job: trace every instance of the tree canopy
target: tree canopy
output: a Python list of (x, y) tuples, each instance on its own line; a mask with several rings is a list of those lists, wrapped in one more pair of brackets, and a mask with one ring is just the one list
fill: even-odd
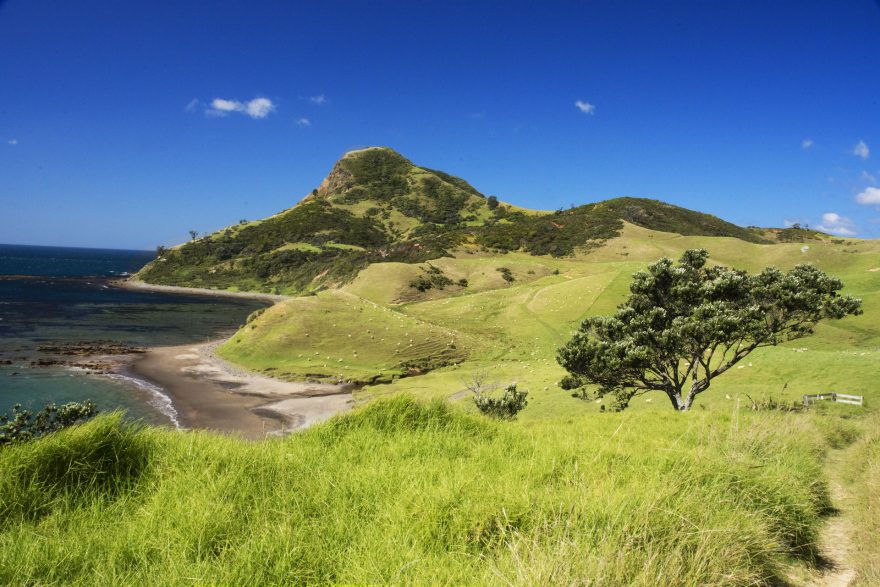
[[(841, 318), (862, 313), (860, 300), (837, 293), (843, 288), (842, 282), (811, 265), (801, 264), (786, 272), (770, 266), (755, 275), (723, 266), (707, 266), (708, 252), (702, 249), (686, 250), (677, 264), (668, 258), (660, 259), (634, 275), (629, 297), (612, 316), (599, 316), (586, 319), (571, 340), (558, 350), (557, 360), (570, 374), (561, 382), (564, 389), (580, 389), (592, 397), (613, 396), (612, 409), (625, 409), (633, 397), (651, 391), (663, 391), (677, 411), (689, 410), (696, 396), (707, 390), (712, 381), (759, 347), (770, 346), (809, 335), (820, 320)], [(587, 385), (598, 388), (588, 391)]]

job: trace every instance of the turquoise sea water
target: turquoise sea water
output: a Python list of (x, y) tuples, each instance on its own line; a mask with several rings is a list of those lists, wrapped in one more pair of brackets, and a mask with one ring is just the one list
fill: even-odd
[(113, 287), (109, 280), (135, 272), (154, 257), (151, 252), (0, 245), (0, 362), (11, 361), (12, 365), (0, 365), (0, 413), (7, 412), (16, 402), (36, 409), (46, 402), (94, 400), (102, 410), (126, 409), (131, 417), (161, 424), (173, 423), (173, 411), (159, 389), (145, 382), (118, 376), (86, 375), (73, 369), (61, 367), (32, 367), (31, 362), (42, 356), (38, 348), (42, 344), (111, 341), (137, 346), (160, 346), (202, 341), (232, 331), (244, 322), (248, 314), (266, 304), (255, 301), (127, 290)]

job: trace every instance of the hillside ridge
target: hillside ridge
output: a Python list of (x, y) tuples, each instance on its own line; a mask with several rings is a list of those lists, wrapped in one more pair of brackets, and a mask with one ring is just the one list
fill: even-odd
[(137, 275), (146, 283), (274, 293), (301, 294), (344, 285), (370, 264), (381, 262), (419, 263), (464, 250), (500, 254), (516, 251), (556, 257), (574, 256), (597, 247), (620, 234), (625, 221), (647, 229), (690, 236), (726, 236), (757, 244), (820, 238), (811, 231), (792, 229), (777, 231), (740, 227), (717, 217), (648, 198), (622, 197), (551, 212), (524, 209), (485, 195), (461, 177), (417, 165), (389, 147), (370, 147), (347, 152), (336, 162), (321, 184), (292, 207), (265, 219), (231, 226), (167, 250), (160, 250), (158, 257)]

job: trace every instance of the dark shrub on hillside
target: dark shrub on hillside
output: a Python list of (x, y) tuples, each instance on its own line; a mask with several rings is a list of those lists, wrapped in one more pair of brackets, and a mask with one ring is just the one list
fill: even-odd
[(500, 267), (496, 269), (501, 274), (503, 279), (508, 283), (512, 283), (515, 279), (510, 269), (506, 267)]
[(483, 393), (477, 394), (474, 398), (474, 402), (479, 411), (485, 415), (500, 419), (513, 419), (521, 410), (525, 408), (528, 402), (527, 398), (528, 392), (523, 390), (517, 390), (516, 384), (509, 384), (499, 399)]
[(410, 282), (409, 286), (422, 292), (435, 288), (442, 290), (445, 286), (453, 284), (453, 281), (444, 274), (442, 270), (428, 263), (428, 267), (421, 269), (426, 273)]

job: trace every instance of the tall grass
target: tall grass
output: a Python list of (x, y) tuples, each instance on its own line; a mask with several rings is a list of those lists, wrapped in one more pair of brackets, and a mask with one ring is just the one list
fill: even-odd
[(377, 402), (291, 438), (250, 443), (208, 433), (134, 429), (112, 416), (0, 453), (0, 512), (0, 584), (189, 584), (415, 583), (420, 584), (750, 585), (775, 583), (786, 560), (810, 560), (828, 496), (820, 469), (826, 439), (808, 414), (597, 414), (540, 422), (499, 423), (467, 415), (442, 403), (422, 404), (406, 396)]
[(844, 477), (849, 489), (853, 531), (851, 538), (853, 547), (851, 562), (857, 573), (856, 584), (862, 586), (880, 585), (880, 560), (877, 555), (880, 551), (880, 418), (875, 414), (869, 422), (865, 435), (854, 444), (844, 465)]

